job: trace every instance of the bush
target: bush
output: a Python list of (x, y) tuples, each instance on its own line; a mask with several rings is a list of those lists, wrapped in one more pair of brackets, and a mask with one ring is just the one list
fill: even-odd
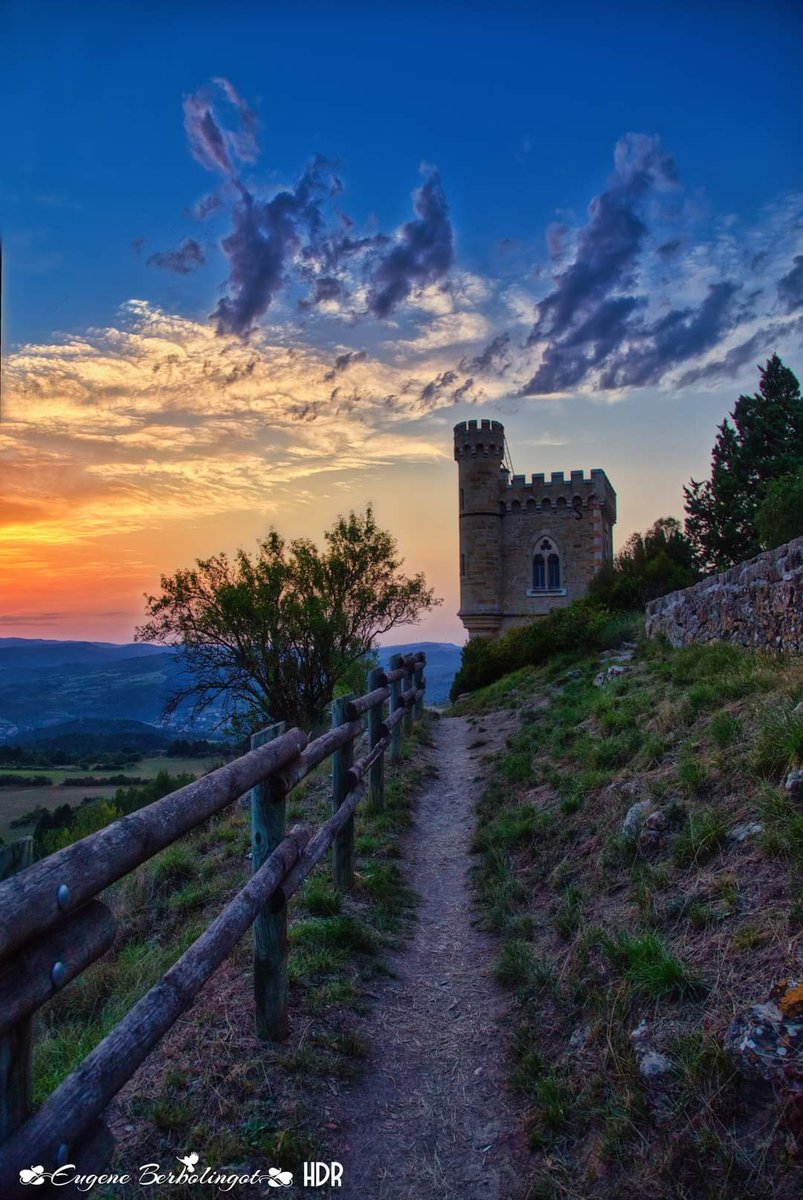
[(622, 611), (643, 610), (647, 603), (670, 592), (688, 587), (699, 579), (699, 573), (694, 569), (692, 547), (684, 535), (679, 522), (674, 518), (660, 518), (645, 534), (634, 533), (612, 563), (604, 566), (590, 584), (588, 596), (612, 609)]
[(463, 647), (461, 665), (453, 683), (450, 694), (452, 700), (462, 693), (486, 686), (524, 666), (538, 666), (559, 655), (577, 658), (618, 644), (634, 631), (633, 618), (624, 617), (591, 600), (579, 600), (565, 608), (552, 610), (546, 617), (534, 619), (530, 624), (512, 630), (497, 640), (473, 638)]

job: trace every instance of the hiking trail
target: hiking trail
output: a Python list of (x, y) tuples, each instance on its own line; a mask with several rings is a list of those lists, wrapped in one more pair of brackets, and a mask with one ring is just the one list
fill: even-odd
[(511, 1001), (494, 982), (492, 971), (495, 948), (492, 938), (476, 928), (469, 875), (476, 805), (484, 785), (482, 757), (502, 743), (517, 722), (513, 714), (494, 714), (472, 726), (466, 718), (442, 717), (433, 724), (435, 777), (421, 790), (405, 849), (405, 875), (421, 900), (410, 940), (388, 962), (394, 976), (384, 984), (361, 1032), (372, 1049), (365, 1076), (343, 1093), (338, 1156), (344, 1165), (343, 1200), (514, 1200), (521, 1193), (529, 1153), (504, 1080), (507, 1056), (504, 1036), (497, 1023)]

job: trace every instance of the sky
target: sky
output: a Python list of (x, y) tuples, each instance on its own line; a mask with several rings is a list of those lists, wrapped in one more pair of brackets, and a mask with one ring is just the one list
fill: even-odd
[(616, 546), (663, 515), (683, 516), (683, 483), (707, 474), (717, 426), (774, 351), (799, 375), (803, 369), (802, 11), (787, 0), (628, 3), (447, 0), (357, 3), (180, 0), (0, 0), (0, 231), (3, 241), (3, 389), (0, 416), (0, 636), (129, 641), (163, 575), (222, 550), (253, 549), (270, 528), (316, 540), (340, 513), (372, 503), (380, 523), (395, 534), (409, 573), (423, 571), (444, 603), (423, 621), (388, 640), (462, 640), (457, 569), (457, 472), (452, 456), (452, 425), (487, 416), (503, 421), (516, 473), (603, 467), (619, 495)]

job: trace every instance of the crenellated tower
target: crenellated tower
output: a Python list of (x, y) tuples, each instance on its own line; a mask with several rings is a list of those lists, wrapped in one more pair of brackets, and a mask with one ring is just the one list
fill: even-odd
[(460, 618), (471, 636), (495, 636), (584, 596), (595, 573), (613, 558), (612, 530), (616, 520), (616, 496), (604, 470), (553, 472), (548, 479), (542, 474), (510, 476), (503, 464), (505, 454), (504, 427), (499, 421), (471, 420), (454, 426), (454, 454), (459, 473), (460, 576), (461, 591)]
[(461, 604), (459, 615), (470, 635), (496, 636), (502, 623), (502, 553), (500, 491), (506, 485), (508, 476), (504, 466), (504, 429), (500, 421), (470, 420), (454, 427), (454, 457), (458, 464), (459, 480), (459, 507)]

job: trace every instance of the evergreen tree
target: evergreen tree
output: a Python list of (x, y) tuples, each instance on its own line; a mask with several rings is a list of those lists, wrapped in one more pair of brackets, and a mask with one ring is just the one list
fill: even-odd
[(750, 558), (760, 552), (762, 546), (756, 523), (756, 512), (771, 481), (781, 475), (794, 473), (803, 460), (803, 406), (798, 379), (774, 353), (760, 373), (759, 391), (752, 396), (740, 395), (731, 416), (720, 425), (712, 456), (711, 479), (704, 481), (692, 480), (684, 490), (686, 505), (686, 534), (693, 547), (698, 565), (705, 570), (721, 570)]
[(770, 484), (757, 511), (757, 525), (763, 547), (767, 549), (772, 549), (803, 535), (803, 462), (796, 473), (781, 476)]

